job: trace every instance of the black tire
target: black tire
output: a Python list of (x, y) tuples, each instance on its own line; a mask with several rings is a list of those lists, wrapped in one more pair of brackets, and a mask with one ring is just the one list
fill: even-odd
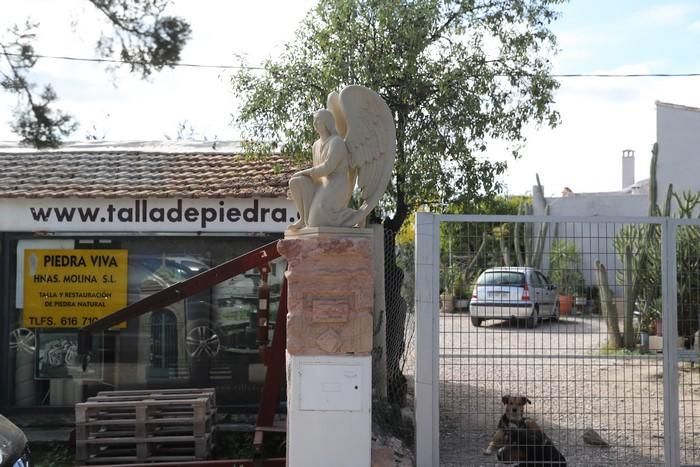
[(553, 321), (559, 321), (560, 314), (559, 309), (559, 304), (558, 300), (555, 300), (554, 310), (555, 308), (555, 310), (551, 318), (549, 318)]
[(539, 323), (539, 311), (537, 307), (536, 306), (533, 310), (532, 315), (527, 319), (527, 323), (526, 324), (527, 328), (533, 329), (536, 328)]
[(480, 327), (482, 322), (482, 319), (475, 317), (472, 316), (471, 318), (471, 322), (473, 326), (478, 327)]

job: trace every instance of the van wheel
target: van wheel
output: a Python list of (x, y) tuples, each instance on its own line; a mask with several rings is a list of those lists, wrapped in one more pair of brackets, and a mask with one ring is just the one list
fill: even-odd
[(539, 311), (537, 307), (535, 307), (532, 314), (527, 320), (527, 325), (526, 323), (527, 328), (531, 328), (532, 329), (536, 328), (539, 322)]
[(476, 327), (480, 327), (482, 322), (482, 319), (475, 317), (471, 317), (471, 323)]

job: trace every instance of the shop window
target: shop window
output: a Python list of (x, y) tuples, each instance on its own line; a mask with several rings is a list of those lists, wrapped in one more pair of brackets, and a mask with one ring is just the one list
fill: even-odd
[[(96, 271), (87, 259), (84, 272), (71, 270), (70, 274), (95, 275), (97, 281), (70, 283), (62, 279), (69, 272), (59, 263), (44, 275), (57, 275), (59, 282), (49, 281), (34, 284), (32, 293), (47, 292), (53, 286), (58, 297), (44, 293), (48, 300), (61, 301), (66, 295), (103, 293), (101, 285), (114, 279), (126, 284), (121, 293), (128, 305), (270, 241), (269, 237), (226, 237), (124, 236), (111, 239), (37, 239), (15, 238), (12, 276), (17, 278), (11, 311), (5, 319), (13, 336), (7, 362), (0, 362), (9, 372), (10, 402), (16, 406), (54, 405), (68, 408), (101, 390), (153, 387), (215, 387), (221, 405), (244, 406), (257, 402), (265, 372), (256, 342), (258, 293), (260, 274), (254, 269), (158, 310), (143, 315), (93, 337), (93, 350), (86, 371), (75, 357), (77, 330), (103, 314), (90, 315), (92, 308), (68, 320), (59, 318), (58, 307), (52, 306), (43, 321), (27, 321), (27, 316), (38, 315), (37, 309), (27, 308), (25, 285), (33, 279), (31, 255), (25, 265), (25, 250), (65, 250), (89, 256), (94, 253), (79, 250), (120, 250), (127, 253), (126, 276), (118, 279), (117, 271)], [(280, 292), (285, 266), (284, 261), (280, 259), (271, 265), (270, 339), (274, 333)], [(94, 252), (95, 256), (102, 258), (103, 252)]]
[(178, 343), (177, 322), (175, 314), (169, 310), (160, 310), (152, 313), (151, 322), (151, 354), (150, 358), (151, 372), (150, 378), (167, 377), (172, 368), (177, 367), (178, 353)]

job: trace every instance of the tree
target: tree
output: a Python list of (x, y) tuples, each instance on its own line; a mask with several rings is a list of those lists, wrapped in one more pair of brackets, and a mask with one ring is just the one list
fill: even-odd
[[(182, 49), (190, 37), (190, 25), (182, 19), (164, 14), (171, 0), (145, 0), (137, 2), (121, 0), (88, 0), (112, 27), (111, 34), (103, 34), (97, 42), (96, 49), (100, 57), (114, 59), (127, 63), (132, 71), (145, 78), (165, 67), (171, 67), (179, 62)], [(54, 107), (57, 96), (50, 83), (39, 90), (31, 78), (31, 71), (39, 59), (33, 46), (39, 24), (28, 20), (22, 27), (15, 25), (7, 31), (8, 40), (0, 40), (0, 85), (3, 90), (17, 94), (18, 104), (14, 111), (12, 128), (21, 138), (21, 143), (40, 148), (59, 147), (62, 139), (68, 136), (78, 127), (72, 116)]]
[(287, 154), (309, 156), (314, 137), (310, 114), (325, 105), (328, 92), (350, 84), (362, 84), (378, 92), (385, 100), (394, 114), (397, 130), (397, 155), (395, 175), (384, 204), (385, 212), (393, 213), (385, 226), (397, 233), (415, 205), (433, 202), (448, 203), (457, 199), (473, 199), (492, 194), (502, 188), (495, 177), (505, 172), (506, 164), (476, 158), (486, 152), (488, 141), (493, 138), (522, 142), (524, 125), (529, 122), (556, 124), (559, 115), (550, 108), (557, 83), (549, 75), (551, 65), (546, 56), (556, 42), (548, 26), (557, 15), (552, 7), (563, 0), (432, 0), (410, 1), (362, 0), (319, 0), (317, 7), (310, 12), (279, 59), (266, 61), (262, 74), (255, 70), (242, 70), (232, 80), (235, 93), (243, 100), (237, 120), (250, 140), (269, 144)]
[[(548, 56), (556, 43), (549, 26), (557, 15), (553, 7), (563, 0), (321, 0), (309, 13), (279, 59), (266, 61), (262, 72), (244, 69), (232, 78), (233, 90), (243, 100), (237, 120), (255, 151), (278, 150), (285, 154), (308, 158), (314, 137), (310, 114), (326, 104), (327, 93), (349, 84), (361, 84), (379, 92), (393, 112), (397, 131), (397, 155), (393, 179), (382, 204), (385, 229), (392, 234), (387, 238), (387, 275), (396, 267), (392, 257), (394, 236), (416, 206), (428, 203), (448, 204), (456, 200), (475, 200), (496, 194), (502, 187), (496, 177), (504, 172), (506, 164), (476, 157), (485, 153), (490, 139), (507, 139), (516, 145), (523, 140), (523, 127), (529, 122), (556, 124), (559, 116), (551, 107), (557, 82), (551, 77)], [(387, 322), (389, 326), (392, 299), (387, 285)]]

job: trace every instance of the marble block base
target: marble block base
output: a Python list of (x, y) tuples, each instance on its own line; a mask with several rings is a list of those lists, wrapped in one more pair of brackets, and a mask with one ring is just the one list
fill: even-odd
[(323, 355), (344, 354), (369, 355), (372, 350), (372, 335), (374, 298), (372, 248), (372, 229), (318, 228), (287, 232), (284, 240), (279, 242), (278, 250), (288, 261), (287, 278), (288, 290), (287, 349), (290, 355)]

